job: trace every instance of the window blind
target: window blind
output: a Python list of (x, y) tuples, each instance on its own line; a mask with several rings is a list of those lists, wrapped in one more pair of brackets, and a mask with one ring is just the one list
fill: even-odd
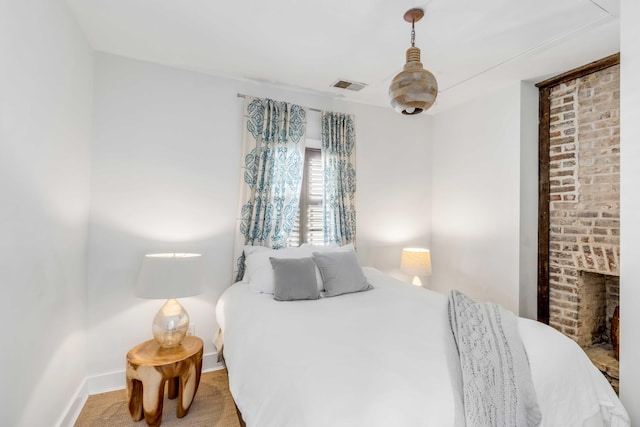
[(324, 237), (323, 176), (323, 165), (320, 149), (305, 148), (305, 160), (299, 208), (297, 218), (288, 240), (289, 246), (298, 246), (303, 243), (308, 243), (316, 245), (324, 245)]

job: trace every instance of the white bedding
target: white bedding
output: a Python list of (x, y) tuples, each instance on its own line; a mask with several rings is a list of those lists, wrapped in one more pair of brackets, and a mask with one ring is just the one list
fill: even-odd
[[(311, 301), (278, 302), (271, 295), (250, 293), (247, 283), (237, 283), (226, 290), (217, 305), (217, 318), (224, 334), (224, 353), (229, 375), (230, 390), (248, 427), (299, 427), (454, 426), (454, 399), (445, 347), (451, 343), (446, 296), (398, 281), (372, 268), (363, 268), (374, 290)], [(529, 357), (534, 384), (545, 427), (598, 426), (629, 427), (628, 416), (607, 381), (575, 343), (550, 327), (530, 320), (519, 319), (520, 334)]]

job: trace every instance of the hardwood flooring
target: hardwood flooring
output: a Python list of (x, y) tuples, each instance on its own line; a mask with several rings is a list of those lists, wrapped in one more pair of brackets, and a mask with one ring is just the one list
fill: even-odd
[[(162, 426), (194, 426), (227, 427), (240, 427), (241, 423), (236, 410), (235, 403), (229, 391), (227, 373), (225, 369), (203, 373), (199, 387), (191, 407), (187, 415), (181, 419), (177, 418), (176, 413), (176, 399), (169, 400), (165, 395), (162, 422)], [(138, 422), (134, 422), (129, 414), (125, 389), (116, 391), (89, 396), (74, 426), (79, 427), (105, 427), (146, 426), (144, 419)]]

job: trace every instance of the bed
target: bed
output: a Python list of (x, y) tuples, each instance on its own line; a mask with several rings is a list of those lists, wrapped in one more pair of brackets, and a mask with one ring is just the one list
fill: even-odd
[[(447, 296), (397, 280), (373, 268), (365, 267), (361, 269), (371, 289), (328, 297), (290, 301), (276, 300), (268, 287), (260, 289), (251, 279), (264, 276), (276, 280), (263, 258), (290, 258), (293, 251), (261, 252), (259, 268), (249, 262), (244, 282), (235, 283), (224, 292), (217, 305), (216, 315), (224, 337), (224, 356), (229, 376), (230, 390), (245, 423), (250, 427), (304, 427), (449, 426), (460, 425), (456, 412), (461, 399), (455, 385), (457, 380), (452, 370), (451, 350), (456, 348), (451, 331)], [(616, 427), (629, 426), (628, 415), (607, 381), (575, 343), (550, 327), (528, 319), (516, 318), (517, 327), (527, 358), (543, 426), (611, 426)], [(316, 271), (318, 290), (322, 291), (324, 275)], [(299, 251), (294, 254), (300, 258), (308, 253)]]

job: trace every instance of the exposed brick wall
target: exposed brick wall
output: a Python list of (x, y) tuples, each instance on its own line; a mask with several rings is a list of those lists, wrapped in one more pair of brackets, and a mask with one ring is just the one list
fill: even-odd
[[(591, 335), (598, 335), (601, 326), (593, 327), (592, 323), (604, 317), (610, 318), (613, 308), (603, 307), (594, 300), (607, 294), (604, 278), (598, 286), (582, 286), (580, 279), (586, 277), (579, 272), (587, 272), (618, 276), (620, 251), (619, 246), (619, 158), (620, 154), (619, 135), (619, 66), (615, 66), (556, 86), (551, 90), (550, 169), (550, 324), (584, 346), (591, 345)], [(619, 292), (611, 292), (612, 300)]]

